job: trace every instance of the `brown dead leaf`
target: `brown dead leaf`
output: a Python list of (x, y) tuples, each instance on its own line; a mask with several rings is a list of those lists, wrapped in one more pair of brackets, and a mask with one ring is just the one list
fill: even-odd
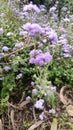
[(31, 126), (28, 130), (33, 130), (39, 126), (43, 123), (43, 121), (39, 121), (37, 122)]
[(11, 119), (13, 130), (16, 130), (14, 120), (14, 110), (11, 110)]
[(65, 105), (68, 105), (68, 103), (65, 98), (64, 95), (64, 91), (66, 88), (66, 86), (63, 86), (60, 91), (60, 98), (61, 102)]
[(73, 118), (73, 105), (70, 105), (66, 107), (66, 110), (70, 117), (71, 115)]
[(13, 107), (14, 109), (23, 110), (23, 107), (29, 103), (30, 103), (30, 100), (26, 101), (23, 101), (22, 103), (15, 105), (14, 105), (11, 103), (9, 103), (9, 106)]
[(22, 108), (29, 103), (30, 103), (30, 100), (26, 101), (23, 101), (23, 102), (19, 104), (19, 108)]

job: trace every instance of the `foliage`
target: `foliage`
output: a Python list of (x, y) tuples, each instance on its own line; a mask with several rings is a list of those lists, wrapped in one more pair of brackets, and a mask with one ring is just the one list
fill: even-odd
[[(20, 5), (20, 2), (12, 1), (6, 1), (4, 4), (2, 0), (1, 2), (0, 23), (0, 107), (0, 112), (1, 114), (8, 104), (9, 99), (11, 94), (12, 94), (15, 89), (19, 89), (21, 93), (25, 92), (26, 99), (29, 99), (26, 97), (30, 96), (31, 97), (37, 109), (44, 109), (44, 104), (50, 104), (52, 108), (56, 108), (55, 107), (57, 103), (57, 94), (56, 90), (57, 88), (63, 86), (61, 85), (67, 84), (71, 86), (73, 85), (73, 35), (72, 37), (73, 29), (73, 24), (72, 26), (73, 19), (71, 13), (69, 15), (69, 11), (65, 12), (65, 11), (61, 9), (63, 5), (61, 5), (63, 3), (59, 3), (60, 5), (61, 16), (59, 20), (58, 13), (58, 3), (50, 3), (49, 1), (49, 8), (50, 6), (49, 11), (47, 14), (46, 7), (42, 6), (37, 7), (37, 6), (31, 3), (27, 5)], [(40, 102), (40, 106), (36, 106), (38, 102)], [(45, 6), (47, 2), (48, 1), (45, 1)], [(51, 8), (52, 4), (55, 5), (52, 7)]]

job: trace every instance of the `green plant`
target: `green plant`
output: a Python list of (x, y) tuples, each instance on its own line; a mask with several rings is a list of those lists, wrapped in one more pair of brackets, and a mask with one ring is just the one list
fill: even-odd
[(51, 90), (52, 84), (50, 83), (52, 82), (47, 80), (48, 76), (48, 66), (43, 66), (45, 67), (41, 67), (35, 68), (38, 70), (37, 74), (34, 75), (33, 78), (35, 81), (34, 89), (35, 87), (37, 90), (37, 92), (32, 94), (32, 97), (36, 99), (37, 98), (44, 98), (54, 109), (57, 104), (57, 101), (56, 92)]
[(27, 122), (26, 122), (22, 125), (26, 128), (27, 128), (31, 126), (31, 123)]
[(71, 125), (73, 124), (69, 125), (69, 130), (72, 130), (73, 129), (73, 125)]
[[(23, 7), (28, 7), (25, 12), (25, 8), (23, 9), (17, 2), (13, 1), (14, 5), (13, 4), (11, 8), (10, 2), (13, 2), (11, 1), (7, 1), (3, 3), (5, 1), (1, 1), (0, 28), (0, 57), (0, 87), (1, 85), (0, 92), (0, 99), (1, 109), (3, 112), (2, 108), (7, 106), (10, 95), (16, 90), (16, 92), (20, 91), (21, 95), (24, 91), (25, 92), (25, 96), (29, 96), (28, 95), (32, 97), (33, 101), (36, 101), (41, 98), (45, 100), (44, 101), (48, 103), (53, 107), (57, 104), (56, 97), (56, 91), (52, 91), (51, 88), (56, 86), (56, 88), (66, 84), (72, 86), (73, 82), (73, 44), (72, 35), (73, 31), (72, 26), (72, 16), (69, 17), (69, 16), (68, 11), (65, 17), (65, 15), (59, 15), (61, 16), (61, 20), (59, 22), (57, 15), (58, 11), (56, 8), (56, 12), (52, 12), (52, 14), (48, 13), (47, 14), (42, 5), (41, 9), (32, 4), (31, 5), (31, 6), (27, 5)], [(45, 0), (45, 5), (51, 7), (54, 5), (55, 1), (50, 2), (50, 1)], [(63, 1), (59, 1), (60, 11), (63, 5)], [(32, 89), (37, 89), (37, 93), (36, 94), (32, 94)], [(35, 83), (35, 86), (31, 86), (31, 83), (32, 79)], [(34, 54), (30, 57), (30, 51), (34, 51), (35, 50)], [(30, 62), (31, 57), (36, 62)], [(47, 54), (50, 54), (51, 62), (49, 62), (49, 55)], [(71, 19), (66, 18), (68, 17)], [(6, 99), (6, 104), (5, 102)]]

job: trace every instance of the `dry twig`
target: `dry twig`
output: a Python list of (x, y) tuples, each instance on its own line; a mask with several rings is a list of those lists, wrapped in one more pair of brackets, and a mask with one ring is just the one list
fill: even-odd
[(11, 119), (13, 130), (16, 130), (14, 120), (14, 110), (11, 110)]
[(39, 126), (43, 123), (43, 121), (39, 121), (37, 122), (31, 126), (28, 130), (33, 130)]
[(0, 130), (3, 130), (2, 120), (0, 118)]

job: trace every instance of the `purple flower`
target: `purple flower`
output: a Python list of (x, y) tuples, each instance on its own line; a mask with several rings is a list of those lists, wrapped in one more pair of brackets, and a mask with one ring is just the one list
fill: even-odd
[(31, 26), (31, 28), (34, 33), (38, 33), (42, 34), (43, 29), (39, 24), (35, 23), (34, 22)]
[(28, 5), (24, 5), (23, 7), (23, 11), (31, 11), (33, 8), (33, 4), (31, 3)]
[(56, 112), (53, 108), (49, 110), (50, 115), (51, 114), (55, 114)]
[(43, 111), (39, 116), (40, 121), (41, 120), (43, 120), (47, 117), (46, 116)]
[(40, 5), (40, 10), (42, 11), (46, 11), (46, 7), (44, 5)]
[(66, 53), (70, 53), (71, 49), (71, 45), (64, 43), (63, 46), (63, 52)]
[(1, 12), (0, 17), (5, 17), (6, 16), (3, 12), (2, 14)]
[(22, 28), (28, 31), (31, 29), (31, 23), (27, 23), (23, 25)]
[(28, 32), (26, 31), (20, 31), (19, 35), (22, 36), (24, 36), (28, 34)]
[(43, 103), (44, 105), (44, 100), (42, 99), (38, 99), (40, 100), (37, 100), (34, 106), (34, 107), (38, 109), (43, 110), (44, 108)]
[(53, 14), (51, 18), (53, 19), (51, 20), (57, 21), (58, 19), (58, 14)]
[(30, 53), (30, 58), (29, 62), (32, 64), (38, 65), (42, 66), (48, 63), (52, 60), (52, 56), (51, 56), (50, 52), (43, 53), (41, 50), (32, 50)]
[(49, 63), (52, 59), (52, 57), (50, 53), (48, 52), (46, 52), (44, 56), (45, 63)]
[(0, 81), (2, 81), (4, 78), (5, 77), (0, 77)]
[(59, 40), (58, 42), (65, 45), (65, 43), (66, 45), (68, 41), (66, 40), (68, 39), (61, 39), (63, 40)]
[(32, 94), (36, 94), (37, 93), (37, 89), (32, 89)]
[(29, 11), (33, 10), (37, 13), (40, 13), (40, 9), (34, 4), (30, 3), (31, 4), (25, 5), (23, 7), (23, 11)]
[(0, 35), (4, 33), (3, 28), (0, 28)]
[(27, 31), (29, 32), (30, 36), (36, 36), (37, 33), (42, 34), (43, 34), (44, 29), (39, 25), (40, 24), (34, 23), (30, 24), (32, 23), (27, 23), (23, 25), (22, 28)]
[(50, 8), (49, 12), (52, 13), (56, 10), (56, 7), (54, 6)]
[(20, 79), (22, 77), (22, 73), (20, 73), (17, 75), (17, 79)]
[(49, 32), (49, 36), (48, 37), (52, 44), (56, 44), (58, 41), (58, 37), (56, 32), (52, 30)]
[(37, 60), (39, 61), (35, 63), (38, 64), (41, 66), (45, 65), (44, 64), (44, 61), (42, 60)]
[(29, 63), (31, 64), (35, 64), (35, 58), (30, 58)]
[(5, 66), (4, 69), (6, 71), (8, 71), (12, 69), (8, 66)]
[(60, 10), (65, 12), (69, 9), (67, 7), (64, 7)]
[(35, 82), (32, 81), (31, 84), (31, 86), (34, 86)]
[(22, 42), (18, 43), (16, 43), (15, 46), (16, 48), (20, 48), (24, 46), (24, 43)]
[(71, 54), (67, 53), (65, 53), (63, 54), (64, 58), (70, 58), (71, 56)]
[(2, 49), (2, 50), (6, 52), (10, 49), (6, 46), (3, 46)]
[(43, 52), (41, 50), (37, 50), (33, 49), (34, 50), (31, 50), (29, 54), (31, 57), (35, 57), (37, 55), (41, 54)]
[(35, 5), (34, 4), (33, 9), (36, 13), (40, 13), (40, 9)]
[(56, 86), (50, 86), (49, 89), (55, 91), (56, 91)]
[(4, 55), (4, 53), (0, 53), (0, 57), (3, 57)]
[(26, 98), (27, 102), (29, 100), (31, 100), (31, 98), (32, 97), (28, 96)]
[(61, 27), (59, 27), (59, 31), (63, 32), (61, 33), (66, 33), (67, 31), (65, 28)]
[(70, 19), (69, 18), (65, 18), (64, 20), (63, 18), (63, 22), (70, 22)]

